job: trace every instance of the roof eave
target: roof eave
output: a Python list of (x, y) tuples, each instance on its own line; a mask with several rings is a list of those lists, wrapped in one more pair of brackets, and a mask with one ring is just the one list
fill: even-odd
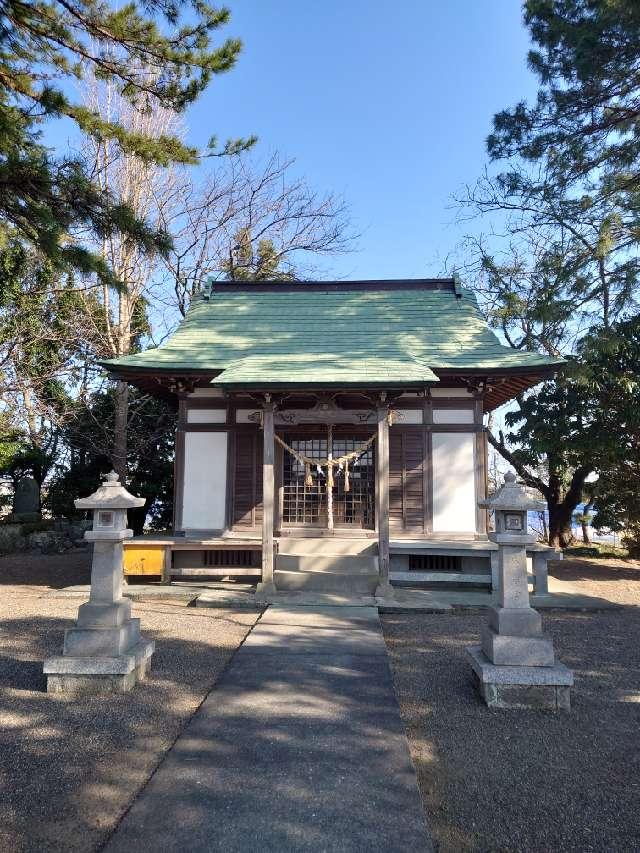
[(417, 389), (425, 389), (431, 385), (437, 385), (439, 380), (413, 381), (391, 380), (385, 381), (368, 380), (348, 381), (339, 381), (331, 382), (327, 381), (317, 382), (302, 381), (294, 382), (270, 381), (248, 382), (217, 382), (213, 381), (209, 384), (230, 391), (246, 391), (283, 390), (294, 389), (298, 390), (305, 389), (315, 390), (347, 388), (351, 390), (385, 389), (392, 390), (401, 390), (406, 388)]

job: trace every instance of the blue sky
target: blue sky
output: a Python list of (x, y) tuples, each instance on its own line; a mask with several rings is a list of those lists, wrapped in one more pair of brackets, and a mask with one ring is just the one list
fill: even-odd
[(289, 0), (230, 0), (232, 19), (224, 33), (241, 37), (245, 48), (235, 69), (216, 79), (187, 115), (189, 141), (203, 146), (213, 133), (221, 139), (257, 133), (262, 153), (275, 149), (296, 160), (296, 169), (317, 189), (342, 193), (351, 208), (355, 228), (361, 235), (356, 253), (332, 261), (329, 269), (337, 275), (352, 278), (418, 277), (438, 274), (460, 240), (464, 229), (455, 225), (450, 195), (480, 174), (486, 162), (484, 143), (495, 112), (535, 93), (535, 81), (525, 64), (529, 41), (521, 20), (521, 4), (513, 0), (404, 0), (396, 4), (358, 0), (328, 0), (322, 4)]

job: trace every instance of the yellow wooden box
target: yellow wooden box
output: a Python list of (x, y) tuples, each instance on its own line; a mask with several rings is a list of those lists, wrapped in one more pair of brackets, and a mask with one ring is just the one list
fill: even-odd
[(161, 545), (157, 546), (133, 543), (124, 545), (124, 575), (162, 575), (165, 556), (165, 547)]

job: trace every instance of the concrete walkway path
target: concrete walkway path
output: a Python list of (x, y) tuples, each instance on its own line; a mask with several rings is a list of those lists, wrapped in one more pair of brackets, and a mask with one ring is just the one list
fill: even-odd
[(274, 607), (267, 609), (221, 678), (122, 821), (104, 850), (110, 853), (130, 853), (134, 850), (191, 853), (203, 851), (407, 851), (421, 853), (432, 849), (408, 746), (393, 688), (386, 649), (375, 607)]

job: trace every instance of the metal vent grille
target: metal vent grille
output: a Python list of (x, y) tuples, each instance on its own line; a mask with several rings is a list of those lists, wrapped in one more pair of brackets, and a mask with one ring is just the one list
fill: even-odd
[(204, 552), (204, 567), (229, 568), (252, 567), (256, 558), (256, 552), (249, 550), (209, 550)]
[(451, 572), (460, 572), (460, 558), (455, 556), (430, 554), (425, 554), (421, 555), (409, 555), (409, 570), (416, 571), (452, 573)]

